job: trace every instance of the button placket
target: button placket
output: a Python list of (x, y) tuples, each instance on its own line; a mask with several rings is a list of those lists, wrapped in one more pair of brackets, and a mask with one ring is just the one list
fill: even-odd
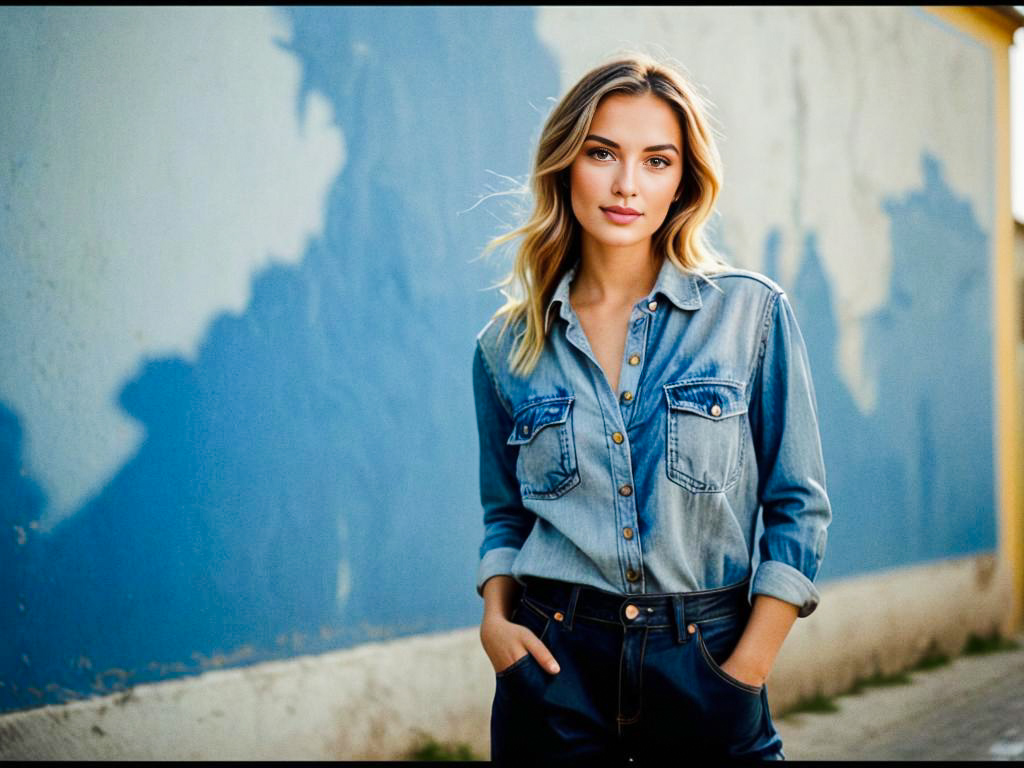
[[(621, 471), (616, 472), (619, 553), (627, 592), (639, 593), (642, 589), (642, 556), (637, 526), (637, 513), (635, 489), (626, 428), (612, 433), (613, 465), (618, 465), (619, 460), (624, 460)], [(632, 419), (634, 400), (642, 371), (647, 336), (649, 331), (650, 316), (644, 309), (645, 305), (641, 301), (633, 309), (620, 371), (619, 394), (619, 411), (623, 426), (627, 428)]]
[(635, 535), (637, 516), (634, 483), (629, 446), (622, 432), (615, 431), (619, 439), (613, 438), (609, 445), (613, 477), (616, 487), (616, 507), (618, 550), (623, 575), (625, 579), (627, 592), (641, 591), (641, 557), (639, 538)]
[(639, 385), (639, 381), (642, 370), (650, 317), (642, 308), (642, 303), (635, 306), (632, 313), (623, 356), (623, 364), (620, 371), (619, 392), (620, 410), (627, 427), (632, 419), (632, 413), (635, 409), (631, 407), (632, 401)]

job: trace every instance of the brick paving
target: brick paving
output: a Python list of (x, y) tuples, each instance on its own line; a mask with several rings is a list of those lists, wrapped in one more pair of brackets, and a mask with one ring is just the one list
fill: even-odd
[(958, 658), (949, 665), (931, 670), (911, 673), (911, 684), (886, 688), (872, 688), (857, 696), (847, 695), (836, 699), (840, 712), (823, 714), (801, 713), (776, 720), (787, 758), (795, 760), (945, 760), (1024, 761), (1024, 635), (1017, 637), (1020, 649)]

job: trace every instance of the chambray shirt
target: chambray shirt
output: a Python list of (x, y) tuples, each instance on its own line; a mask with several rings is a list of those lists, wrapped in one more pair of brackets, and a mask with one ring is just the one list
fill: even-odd
[[(766, 594), (799, 606), (799, 616), (809, 616), (820, 600), (813, 581), (822, 561), (831, 511), (826, 489), (814, 391), (805, 346), (787, 295), (767, 277), (738, 268), (703, 278), (682, 271), (665, 259), (651, 293), (633, 306), (617, 392), (611, 389), (568, 298), (579, 262), (565, 273), (546, 309), (547, 340), (538, 365), (527, 378), (511, 374), (507, 357), (517, 329), (512, 326), (498, 339), (502, 319), (492, 319), (477, 336), (472, 370), (480, 450), (480, 489), (484, 527), (477, 577), (477, 592), (493, 575), (536, 576), (582, 584), (626, 595), (706, 590), (738, 584), (751, 577), (747, 595)], [(757, 539), (759, 514), (764, 532)]]

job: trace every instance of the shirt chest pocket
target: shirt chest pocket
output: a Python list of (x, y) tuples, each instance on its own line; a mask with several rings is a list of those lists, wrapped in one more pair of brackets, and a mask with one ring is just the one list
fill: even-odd
[(695, 493), (724, 492), (733, 487), (738, 479), (744, 456), (747, 405), (742, 384), (728, 380), (699, 378), (678, 381), (664, 386), (667, 404), (666, 466), (669, 479)]
[(554, 499), (568, 492), (580, 482), (572, 425), (573, 396), (561, 398), (547, 398), (525, 404), (514, 413), (514, 429), (506, 443), (520, 446), (516, 469), (522, 499)]

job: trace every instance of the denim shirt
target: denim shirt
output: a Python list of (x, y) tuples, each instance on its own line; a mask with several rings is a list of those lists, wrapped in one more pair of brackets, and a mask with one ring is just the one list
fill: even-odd
[[(831, 516), (816, 411), (816, 401), (804, 343), (787, 296), (776, 284), (756, 272), (734, 269), (703, 278), (682, 271), (666, 258), (651, 293), (632, 307), (618, 390), (612, 391), (568, 298), (579, 262), (565, 273), (547, 307), (545, 348), (535, 369), (527, 378), (511, 374), (507, 357), (517, 329), (512, 326), (498, 339), (503, 319), (492, 319), (478, 334), (472, 367), (480, 452), (480, 490), (484, 524), (476, 591), (493, 575), (536, 576), (587, 585), (625, 595), (706, 590), (738, 584), (750, 577), (748, 600), (762, 593), (798, 606), (800, 616), (810, 615), (821, 598), (813, 582), (822, 560)], [(756, 540), (759, 514), (764, 533)]]

